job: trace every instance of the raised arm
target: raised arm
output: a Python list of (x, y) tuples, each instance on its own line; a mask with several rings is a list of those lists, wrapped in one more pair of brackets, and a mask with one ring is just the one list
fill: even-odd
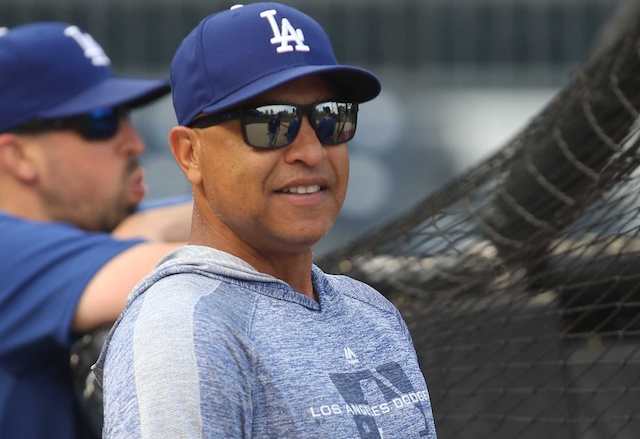
[(191, 219), (192, 215), (193, 203), (190, 201), (177, 204), (140, 211), (130, 216), (121, 223), (112, 234), (114, 237), (127, 239), (140, 238), (162, 242), (186, 242), (189, 236)]
[(72, 327), (73, 332), (85, 332), (114, 321), (123, 309), (128, 295), (137, 282), (150, 272), (155, 265), (165, 254), (184, 243), (169, 243), (145, 242), (134, 246), (117, 255), (101, 268), (87, 285), (78, 303)]
[(134, 246), (115, 256), (98, 271), (87, 285), (78, 303), (75, 314), (72, 328), (74, 332), (84, 332), (114, 321), (123, 309), (128, 295), (135, 284), (148, 274), (160, 259), (170, 251), (186, 243), (189, 235), (193, 203), (189, 201), (161, 207), (156, 207), (135, 213), (123, 221), (111, 235), (119, 239), (145, 239), (149, 241)]

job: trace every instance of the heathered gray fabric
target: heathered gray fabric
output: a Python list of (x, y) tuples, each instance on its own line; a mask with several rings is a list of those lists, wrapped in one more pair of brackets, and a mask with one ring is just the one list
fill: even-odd
[(319, 303), (294, 290), (282, 281), (257, 271), (240, 259), (208, 247), (186, 246), (171, 253), (132, 292), (125, 310), (114, 326), (94, 369), (105, 395), (105, 421), (103, 438), (424, 438), (436, 438), (429, 396), (406, 325), (393, 305), (371, 287), (347, 277), (327, 275), (314, 265), (312, 279)]

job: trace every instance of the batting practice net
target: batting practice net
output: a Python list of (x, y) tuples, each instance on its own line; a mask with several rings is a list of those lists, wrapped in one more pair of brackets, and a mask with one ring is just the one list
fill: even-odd
[(497, 153), (396, 220), (316, 262), (328, 272), (347, 274), (375, 286), (400, 309), (410, 328), (429, 388), (439, 437), (451, 438), (637, 438), (640, 430), (640, 138), (640, 10), (636, 1), (625, 4), (603, 33), (592, 55), (575, 77), (525, 129)]

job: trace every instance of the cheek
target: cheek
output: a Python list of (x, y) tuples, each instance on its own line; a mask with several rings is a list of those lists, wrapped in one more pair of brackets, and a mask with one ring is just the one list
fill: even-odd
[(213, 207), (224, 209), (226, 204), (231, 203), (239, 207), (243, 206), (238, 200), (246, 199), (249, 195), (247, 189), (251, 183), (251, 175), (242, 160), (232, 154), (218, 153), (211, 151), (203, 157), (204, 159), (200, 164), (200, 170), (202, 181), (202, 185), (205, 192), (205, 196)]
[(344, 201), (346, 194), (348, 184), (350, 167), (348, 150), (346, 145), (335, 148), (337, 149), (330, 154), (330, 159), (336, 178), (336, 191), (339, 197), (341, 203)]
[(62, 187), (64, 185), (67, 189), (76, 191), (97, 180), (101, 180), (105, 167), (109, 163), (103, 163), (101, 167), (89, 166), (93, 159), (83, 160), (79, 160), (77, 155), (68, 154), (64, 151), (57, 150), (53, 153), (48, 155), (46, 162), (41, 169), (41, 176), (48, 180), (50, 185)]

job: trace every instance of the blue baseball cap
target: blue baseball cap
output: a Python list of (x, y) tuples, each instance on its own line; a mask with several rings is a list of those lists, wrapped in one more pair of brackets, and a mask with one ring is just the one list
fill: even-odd
[(41, 22), (23, 25), (12, 29), (0, 28), (0, 133), (29, 121), (69, 117), (89, 112), (95, 109), (122, 105), (132, 107), (143, 105), (170, 92), (168, 80), (117, 77), (111, 67), (111, 61), (91, 36), (77, 27), (66, 23)]
[(318, 23), (307, 15), (289, 6), (277, 3), (255, 3), (244, 6), (237, 5), (228, 10), (213, 14), (201, 21), (181, 43), (172, 61), (170, 76), (175, 111), (179, 125), (189, 125), (199, 114), (212, 114), (226, 110), (278, 86), (299, 78), (314, 75), (320, 75), (326, 78), (338, 89), (341, 98), (363, 103), (374, 98), (380, 93), (380, 82), (374, 74), (358, 67), (339, 65), (334, 55), (329, 37)]

